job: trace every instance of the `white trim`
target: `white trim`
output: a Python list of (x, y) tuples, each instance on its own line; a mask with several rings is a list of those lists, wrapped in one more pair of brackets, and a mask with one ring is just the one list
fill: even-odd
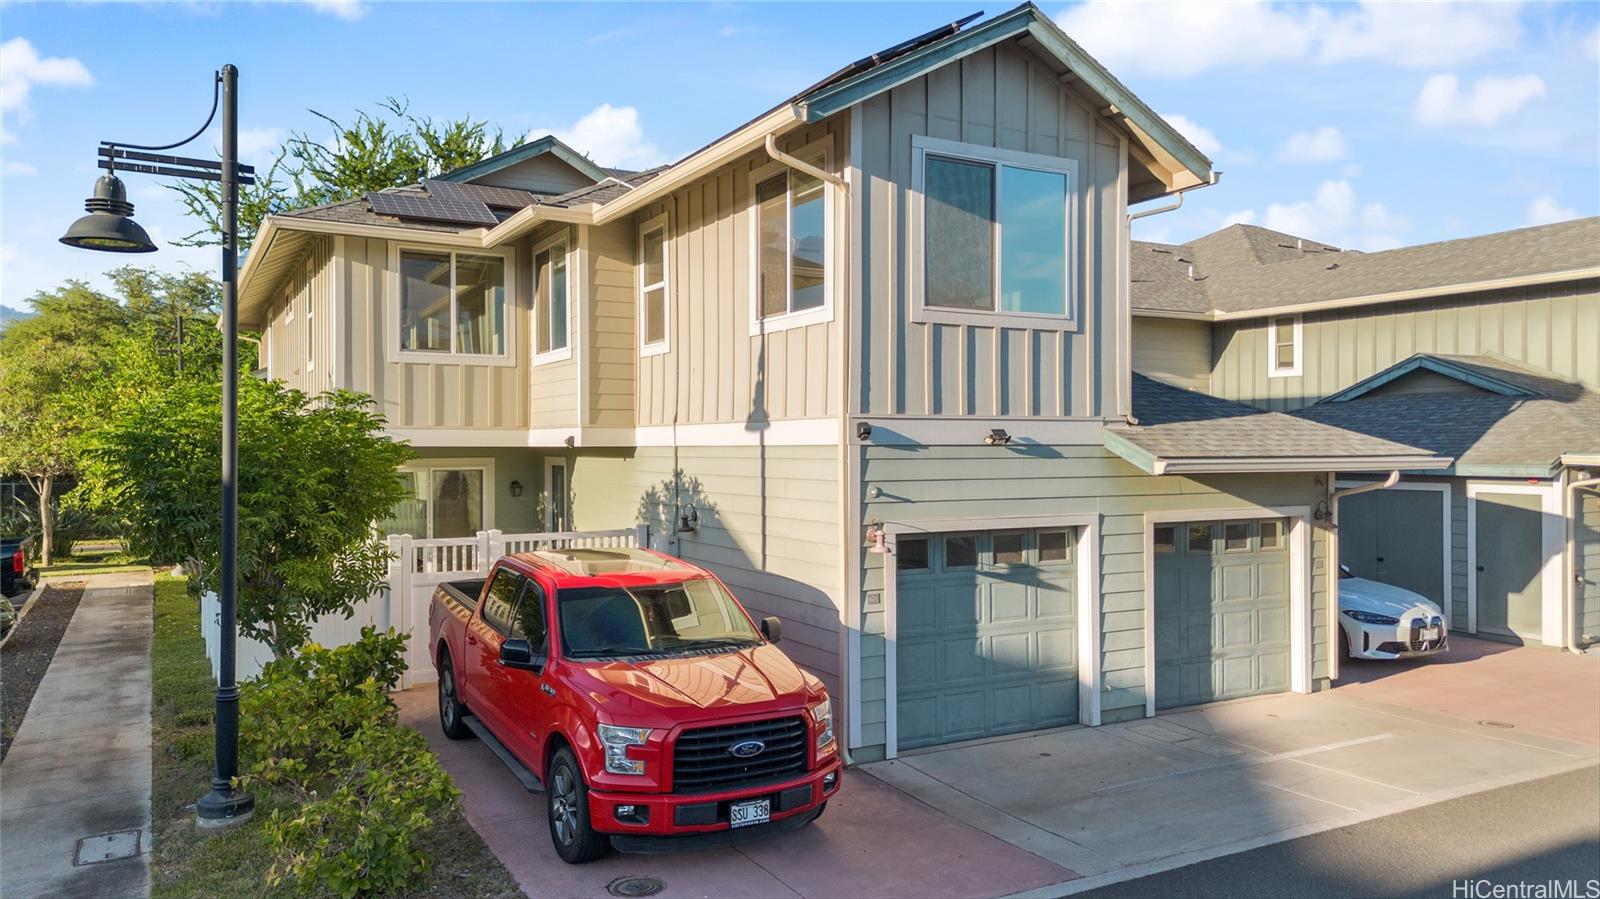
[(437, 470), (479, 470), (483, 472), (482, 491), (480, 510), (482, 518), (479, 530), (488, 530), (495, 525), (495, 460), (491, 457), (472, 457), (442, 458), (416, 458), (400, 465), (397, 470), (404, 472), (420, 472), (428, 474), (425, 485), (425, 525), (426, 535), (411, 535), (423, 539), (432, 539), (432, 509), (431, 472)]
[[(866, 445), (891, 446), (984, 445), (983, 438), (996, 428), (1006, 430), (1012, 440), (1009, 448), (1016, 449), (1034, 445), (1065, 445), (1100, 446), (1107, 421), (1097, 418), (1068, 419), (1019, 416), (1013, 417), (979, 418), (959, 416), (928, 416), (858, 415), (851, 418), (849, 432), (853, 440), (855, 422), (867, 422), (874, 428)], [(993, 447), (998, 452), (1004, 452), (1007, 446)]]
[[(384, 316), (387, 321), (385, 343), (385, 360), (390, 363), (409, 363), (508, 366), (516, 366), (516, 251), (510, 246), (489, 249), (442, 244), (406, 243), (391, 241), (388, 245), (387, 295), (384, 301)], [(499, 354), (468, 354), (447, 351), (404, 350), (400, 349), (401, 285), (400, 255), (405, 251), (412, 251), (450, 254), (452, 274), (452, 311), (454, 302), (455, 254), (465, 252), (475, 255), (497, 255), (503, 257), (505, 274), (504, 351)], [(448, 325), (451, 347), (455, 346), (456, 332), (455, 317), (453, 311)]]
[(332, 285), (329, 315), (332, 341), (333, 369), (330, 385), (337, 388), (346, 386), (348, 377), (345, 338), (348, 327), (346, 316), (351, 312), (347, 305), (345, 280), (347, 253), (346, 238), (341, 235), (333, 237), (333, 255), (329, 262)]
[[(637, 335), (639, 356), (646, 357), (663, 354), (671, 349), (671, 320), (672, 312), (671, 291), (671, 236), (669, 216), (667, 212), (663, 212), (639, 224), (635, 237), (637, 258), (635, 280), (638, 324)], [(647, 320), (645, 304), (646, 291), (652, 287), (644, 283), (645, 262), (643, 248), (645, 235), (659, 229), (662, 233), (662, 279), (659, 283), (662, 294), (663, 315), (663, 337), (657, 341), (648, 343), (646, 334)]]
[(1565, 540), (1565, 519), (1562, 509), (1561, 487), (1553, 481), (1535, 485), (1492, 481), (1469, 481), (1466, 486), (1467, 508), (1467, 571), (1469, 632), (1478, 633), (1477, 560), (1477, 497), (1482, 494), (1520, 494), (1541, 496), (1541, 550), (1543, 558), (1540, 568), (1541, 606), (1540, 641), (1547, 646), (1561, 646), (1565, 645), (1562, 571)]
[(1154, 526), (1165, 524), (1274, 518), (1286, 518), (1292, 521), (1288, 537), (1290, 552), (1290, 592), (1291, 692), (1308, 693), (1313, 689), (1314, 676), (1312, 552), (1311, 509), (1307, 506), (1268, 507), (1256, 506), (1238, 506), (1218, 509), (1168, 510), (1147, 512), (1143, 517), (1144, 619), (1144, 676), (1146, 696), (1145, 715), (1152, 718), (1156, 713), (1156, 643)]
[(885, 758), (898, 757), (897, 672), (897, 567), (895, 563), (895, 542), (901, 534), (932, 535), (973, 531), (987, 532), (1067, 528), (1075, 529), (1074, 540), (1076, 578), (1077, 674), (1079, 689), (1079, 722), (1095, 726), (1101, 721), (1099, 661), (1101, 636), (1099, 583), (1100, 513), (1083, 513), (1055, 516), (928, 519), (916, 522), (884, 522), (891, 553), (881, 557), (884, 561), (883, 589), (885, 654)]
[[(577, 421), (580, 427), (587, 425), (592, 415), (591, 373), (588, 361), (590, 347), (589, 338), (593, 331), (588, 316), (589, 288), (589, 248), (592, 230), (586, 225), (573, 225), (574, 243), (570, 260), (576, 273), (576, 282), (569, 298), (571, 321), (576, 323), (575, 328), (569, 332), (569, 345), (573, 347), (573, 357), (576, 363), (577, 395)], [(532, 392), (530, 388), (530, 420), (532, 417)]]
[(781, 419), (760, 423), (760, 427), (753, 423), (735, 422), (649, 426), (634, 428), (634, 446), (643, 447), (671, 446), (675, 443), (680, 446), (835, 446), (841, 441), (840, 422), (838, 418), (808, 418), (804, 419)]
[[(1279, 315), (1268, 318), (1267, 331), (1268, 355), (1268, 378), (1298, 377), (1302, 375), (1303, 365), (1303, 317), (1297, 313), (1292, 315)], [(1292, 365), (1282, 367), (1278, 358), (1278, 321), (1284, 318), (1292, 318)]]
[[(912, 135), (911, 185), (906, 199), (906, 271), (911, 321), (918, 322), (1079, 331), (1084, 317), (1080, 314), (1081, 290), (1078, 282), (1083, 273), (1075, 246), (1082, 233), (1079, 222), (1079, 206), (1084, 196), (1076, 159)], [(988, 164), (995, 166), (995, 219), (992, 225), (994, 265), (992, 294), (994, 305), (990, 310), (963, 310), (925, 306), (925, 198), (926, 157), (930, 154)], [(999, 168), (1005, 166), (1062, 174), (1067, 180), (1066, 231), (1064, 254), (1066, 295), (1064, 315), (999, 311), (1003, 227), (999, 220), (1000, 182)]]
[(1450, 467), (1452, 460), (1447, 457), (1422, 456), (1362, 457), (1356, 456), (1282, 458), (1278, 457), (1201, 458), (1156, 461), (1154, 474), (1161, 475), (1203, 473), (1260, 473), (1265, 471), (1283, 473), (1306, 472), (1324, 473), (1331, 470), (1351, 471), (1434, 470)]
[[(571, 493), (571, 468), (565, 456), (545, 456), (543, 462), (543, 475), (544, 525), (547, 531), (553, 532), (570, 531), (572, 522)], [(557, 522), (555, 517), (556, 505), (551, 488), (555, 468), (562, 469), (565, 495), (560, 502), (564, 507), (566, 522)]]
[[(574, 338), (573, 313), (575, 305), (573, 244), (572, 237), (573, 228), (569, 226), (558, 230), (534, 247), (530, 253), (532, 290), (530, 297), (533, 323), (533, 338), (530, 349), (533, 366), (539, 366), (571, 359)], [(540, 319), (540, 295), (542, 288), (538, 266), (538, 259), (541, 254), (553, 250), (558, 246), (563, 246), (566, 287), (566, 306), (567, 328), (565, 336), (566, 342), (563, 346), (542, 352), (538, 350), (539, 340), (548, 324)], [(554, 268), (556, 254), (551, 252), (551, 263)]]
[(315, 248), (307, 254), (303, 265), (304, 320), (303, 332), (305, 347), (305, 370), (308, 374), (315, 370), (316, 329), (315, 324), (316, 319), (314, 306), (316, 298), (314, 287), (315, 272), (314, 267)]
[[(787, 256), (785, 290), (789, 311), (763, 318), (761, 312), (760, 267), (760, 207), (756, 197), (756, 186), (782, 172), (790, 178), (786, 190), (786, 230), (792, 226), (793, 189), (791, 168), (780, 162), (770, 162), (751, 171), (747, 178), (749, 202), (749, 336), (755, 337), (832, 321), (835, 307), (834, 284), (836, 227), (834, 222), (837, 187), (829, 181), (822, 180), (824, 232), (822, 306), (793, 312), (792, 279), (793, 252)], [(833, 135), (827, 135), (790, 153), (804, 159), (820, 158), (820, 167), (826, 170), (832, 169)]]
[[(1454, 595), (1453, 578), (1452, 493), (1450, 483), (1421, 483), (1403, 480), (1387, 490), (1435, 491), (1440, 493), (1442, 512), (1442, 587), (1444, 592), (1443, 607), (1444, 617), (1447, 627), (1453, 630), (1452, 611)], [(1364, 486), (1382, 481), (1347, 479), (1341, 478), (1335, 481), (1336, 490)], [(1335, 573), (1341, 560), (1333, 559)]]
[(839, 442), (841, 514), (844, 553), (842, 604), (845, 663), (839, 684), (847, 699), (847, 750), (861, 746), (861, 624), (863, 612), (863, 540), (860, 461), (862, 451), (853, 436), (849, 413), (858, 407), (860, 392), (860, 366), (851, 363), (852, 349), (859, 352), (863, 303), (863, 251), (850, 245), (859, 241), (863, 223), (863, 108), (859, 105), (850, 111), (845, 201), (847, 205), (844, 248), (848, 280), (845, 295), (841, 299), (848, 311), (845, 328), (838, 329), (839, 364), (846, 374), (841, 380), (840, 420), (845, 439)]

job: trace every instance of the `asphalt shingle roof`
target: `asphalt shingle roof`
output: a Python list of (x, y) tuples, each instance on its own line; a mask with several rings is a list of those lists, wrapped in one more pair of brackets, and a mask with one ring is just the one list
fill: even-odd
[(1250, 225), (1233, 225), (1182, 246), (1133, 242), (1131, 264), (1133, 309), (1151, 312), (1252, 312), (1324, 301), (1365, 297), (1401, 291), (1440, 288), (1481, 281), (1600, 267), (1600, 216), (1572, 221), (1372, 253), (1357, 252)]

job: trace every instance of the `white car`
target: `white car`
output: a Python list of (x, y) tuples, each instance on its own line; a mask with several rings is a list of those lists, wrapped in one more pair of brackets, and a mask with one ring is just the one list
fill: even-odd
[(1447, 650), (1448, 634), (1441, 607), (1419, 594), (1396, 586), (1353, 576), (1347, 566), (1341, 565), (1339, 586), (1339, 618), (1347, 657), (1365, 659), (1390, 659), (1419, 657), (1435, 654)]

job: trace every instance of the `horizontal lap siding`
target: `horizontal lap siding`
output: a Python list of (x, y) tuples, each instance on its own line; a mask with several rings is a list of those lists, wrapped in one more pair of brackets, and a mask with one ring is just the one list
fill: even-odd
[(1211, 323), (1203, 321), (1137, 317), (1133, 319), (1132, 344), (1133, 370), (1164, 382), (1203, 392), (1209, 392), (1211, 377)]
[(1300, 408), (1420, 352), (1468, 355), (1494, 352), (1600, 389), (1600, 311), (1600, 283), (1592, 280), (1560, 285), (1548, 285), (1306, 314), (1303, 326), (1303, 376), (1267, 378), (1267, 318), (1217, 324), (1212, 389), (1217, 395), (1277, 410)]
[(754, 616), (774, 615), (784, 620), (783, 648), (796, 662), (822, 678), (835, 693), (839, 690), (839, 564), (838, 447), (687, 447), (677, 449), (679, 477), (675, 485), (672, 447), (584, 452), (574, 456), (572, 475), (575, 526), (581, 529), (624, 527), (638, 522), (650, 525), (652, 538), (675, 534), (676, 508), (695, 506), (699, 521), (698, 533), (678, 535), (677, 554), (704, 566), (722, 578)]
[[(1142, 716), (1146, 702), (1144, 549), (1145, 513), (1255, 506), (1313, 506), (1326, 496), (1312, 475), (1238, 475), (1197, 478), (1149, 476), (1097, 446), (1061, 446), (1032, 448), (934, 447), (895, 448), (874, 446), (863, 449), (863, 520), (903, 525), (938, 519), (1000, 519), (1098, 513), (1101, 517), (1100, 592), (1102, 720), (1109, 722)], [(861, 638), (861, 730), (865, 756), (871, 756), (885, 740), (886, 716), (884, 673), (886, 658), (883, 594), (886, 556), (863, 555)], [(1327, 678), (1327, 533), (1313, 530), (1312, 578), (1314, 678)], [(870, 498), (871, 487), (881, 488), (881, 497)]]
[[(861, 375), (857, 410), (867, 414), (1090, 417), (1117, 414), (1121, 331), (1125, 317), (1125, 148), (1118, 134), (1098, 121), (1093, 111), (1062, 88), (1055, 76), (1014, 45), (1005, 44), (979, 52), (861, 103), (861, 186), (864, 300), (860, 339)], [(1072, 255), (1078, 317), (1077, 327), (993, 327), (982, 324), (932, 324), (912, 322), (909, 290), (908, 199), (912, 182), (912, 139), (917, 135), (1077, 160), (1078, 175)]]

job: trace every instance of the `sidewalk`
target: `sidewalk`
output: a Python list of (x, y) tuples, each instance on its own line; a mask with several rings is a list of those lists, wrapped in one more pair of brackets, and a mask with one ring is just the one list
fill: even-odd
[(61, 896), (148, 896), (149, 890), (148, 852), (151, 778), (151, 658), (153, 585), (148, 572), (86, 576), (86, 591), (30, 706), (0, 772), (0, 893), (8, 897)]

